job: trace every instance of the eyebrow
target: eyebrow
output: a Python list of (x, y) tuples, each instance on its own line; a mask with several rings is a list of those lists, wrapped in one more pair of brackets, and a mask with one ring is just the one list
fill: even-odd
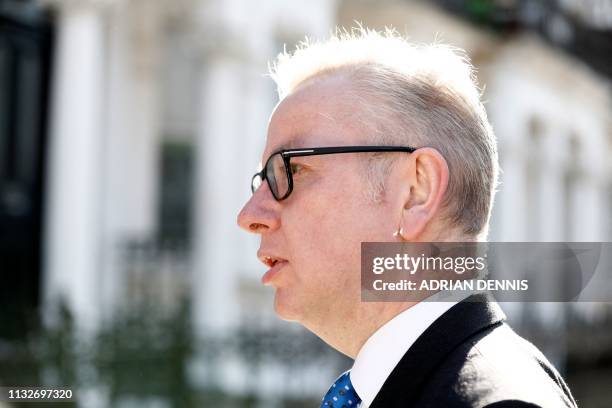
[(304, 147), (304, 143), (306, 139), (304, 136), (297, 136), (291, 140), (276, 147), (272, 152), (277, 152), (280, 150), (294, 149), (298, 149)]

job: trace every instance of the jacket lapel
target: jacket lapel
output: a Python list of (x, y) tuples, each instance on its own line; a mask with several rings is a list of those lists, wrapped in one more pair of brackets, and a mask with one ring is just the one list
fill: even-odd
[(430, 375), (448, 354), (468, 338), (479, 332), (499, 323), (506, 318), (499, 306), (490, 298), (482, 294), (476, 294), (455, 305), (440, 317), (419, 337), (402, 358), (385, 382), (370, 407), (375, 408), (387, 408), (401, 405), (403, 407), (413, 404)]

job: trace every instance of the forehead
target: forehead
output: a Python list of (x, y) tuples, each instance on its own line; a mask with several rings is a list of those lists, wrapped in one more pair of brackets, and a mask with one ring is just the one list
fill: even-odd
[(330, 77), (311, 82), (301, 86), (277, 105), (270, 119), (264, 157), (279, 149), (288, 148), (310, 147), (357, 144), (365, 139), (365, 119), (363, 109), (356, 101), (355, 95), (348, 80), (341, 77)]

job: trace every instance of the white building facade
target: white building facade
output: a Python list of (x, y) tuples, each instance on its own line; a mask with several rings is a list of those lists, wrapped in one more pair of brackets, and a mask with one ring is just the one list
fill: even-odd
[[(356, 18), (373, 27), (393, 25), (416, 41), (434, 41), (437, 29), (440, 38), (467, 50), (476, 64), (490, 116), (499, 141), (502, 175), (489, 238), (493, 241), (612, 241), (612, 105), (609, 81), (531, 37), (516, 37), (508, 41), (495, 38), (422, 3), (391, 2), (383, 7), (377, 3), (325, 0), (297, 3), (278, 0), (248, 1), (49, 0), (48, 5), (56, 13), (58, 30), (55, 62), (51, 139), (48, 162), (44, 296), (51, 322), (59, 300), (64, 300), (82, 328), (93, 331), (122, 308), (136, 304), (143, 291), (166, 305), (185, 294), (191, 299), (194, 326), (198, 335), (230, 333), (239, 327), (279, 327), (300, 333), (298, 327), (279, 322), (273, 315), (272, 292), (258, 283), (263, 268), (255, 258), (259, 240), (237, 229), (236, 216), (250, 194), (249, 183), (263, 149), (267, 119), (277, 100), (272, 81), (265, 77), (267, 62), (287, 45), (291, 46), (307, 35), (323, 39), (337, 23), (350, 26)], [(180, 145), (191, 151), (193, 179), (189, 219), (191, 240), (182, 256), (151, 243), (160, 232), (161, 180), (160, 158), (165, 145)], [(249, 380), (238, 359), (228, 358), (224, 367), (214, 367), (227, 387), (247, 391)], [(273, 394), (278, 377), (287, 375), (287, 368), (268, 366), (258, 372), (256, 388)], [(325, 388), (331, 378), (308, 372), (294, 388), (313, 394)], [(564, 311), (543, 305), (542, 320), (561, 321)], [(194, 377), (211, 375), (195, 360)], [(522, 309), (508, 310), (520, 320)]]

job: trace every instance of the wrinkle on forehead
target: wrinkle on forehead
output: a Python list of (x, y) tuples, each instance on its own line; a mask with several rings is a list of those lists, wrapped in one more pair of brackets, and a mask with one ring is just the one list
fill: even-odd
[(326, 119), (333, 122), (336, 122), (336, 118), (324, 112), (318, 112), (318, 115), (321, 116)]

